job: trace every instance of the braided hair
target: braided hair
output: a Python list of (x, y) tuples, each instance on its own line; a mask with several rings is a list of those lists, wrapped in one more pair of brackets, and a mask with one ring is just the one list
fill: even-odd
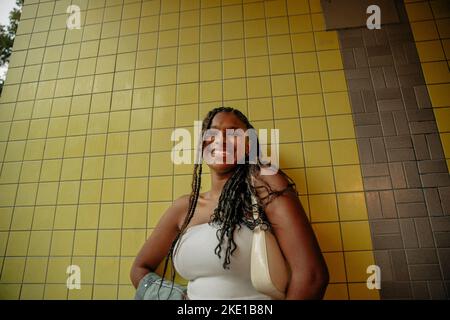
[[(216, 207), (209, 223), (219, 227), (216, 233), (218, 244), (214, 251), (220, 260), (222, 257), (222, 246), (225, 240), (227, 244), (224, 255), (223, 268), (228, 269), (231, 262), (231, 257), (237, 246), (233, 238), (234, 232), (236, 228), (240, 229), (243, 222), (252, 231), (257, 224), (253, 216), (254, 207), (259, 213), (260, 221), (269, 229), (272, 227), (265, 213), (264, 209), (273, 199), (289, 190), (293, 190), (298, 195), (295, 183), (290, 177), (280, 170), (277, 171), (289, 180), (286, 188), (280, 191), (272, 190), (270, 186), (264, 181), (258, 178), (262, 167), (267, 166), (260, 162), (259, 157), (256, 164), (248, 163), (248, 155), (246, 155), (246, 160), (244, 164), (237, 164), (231, 176), (224, 185)], [(194, 164), (194, 168), (192, 184), (192, 190), (189, 199), (188, 211), (182, 226), (180, 230), (172, 243), (165, 261), (162, 279), (166, 275), (169, 259), (171, 262), (171, 281), (173, 282), (175, 278), (175, 270), (173, 262), (173, 257), (178, 249), (176, 245), (186, 231), (195, 211), (201, 187), (202, 163), (201, 159)], [(233, 114), (244, 123), (247, 129), (254, 129), (245, 115), (237, 109), (229, 107), (217, 107), (208, 112), (202, 123), (200, 141), (205, 133), (210, 127), (214, 116), (221, 112), (225, 112)], [(264, 197), (257, 196), (256, 189), (263, 188), (267, 191), (267, 195)], [(264, 182), (262, 186), (254, 186), (254, 179)], [(257, 139), (257, 155), (261, 154), (260, 153), (259, 141)], [(258, 203), (252, 204), (251, 197), (253, 195)]]

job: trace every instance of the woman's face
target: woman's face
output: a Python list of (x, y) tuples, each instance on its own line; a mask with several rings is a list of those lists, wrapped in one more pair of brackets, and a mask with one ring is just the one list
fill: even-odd
[[(246, 125), (235, 115), (230, 112), (220, 112), (215, 115), (211, 123), (211, 129), (218, 129), (222, 134), (222, 139), (220, 145), (212, 144), (215, 139), (214, 137), (207, 138), (210, 141), (204, 141), (203, 146), (203, 158), (207, 159), (208, 156), (212, 161), (206, 161), (210, 169), (220, 173), (225, 173), (234, 170), (238, 163), (238, 159), (242, 159), (238, 153), (238, 144), (241, 140), (243, 142), (247, 139), (242, 140), (237, 137), (226, 135), (226, 129), (235, 129), (233, 130), (241, 129), (245, 132), (247, 129)], [(231, 155), (227, 151), (227, 146), (233, 150), (234, 157), (232, 161), (227, 160), (227, 154), (229, 160)], [(245, 153), (248, 154), (248, 142), (245, 145)]]

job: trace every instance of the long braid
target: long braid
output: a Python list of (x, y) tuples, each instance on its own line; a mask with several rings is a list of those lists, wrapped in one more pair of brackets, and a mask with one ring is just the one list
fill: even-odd
[[(216, 207), (209, 223), (214, 224), (219, 226), (216, 235), (219, 242), (214, 251), (221, 260), (222, 245), (226, 237), (227, 245), (223, 264), (223, 268), (228, 270), (231, 263), (231, 257), (237, 246), (234, 240), (234, 233), (236, 228), (241, 229), (241, 222), (251, 229), (255, 228), (256, 224), (252, 214), (254, 208), (257, 209), (264, 224), (269, 228), (271, 227), (263, 208), (274, 198), (282, 194), (288, 190), (294, 190), (297, 194), (295, 182), (280, 170), (278, 171), (288, 179), (288, 185), (284, 190), (278, 191), (274, 191), (265, 181), (262, 186), (255, 187), (253, 183), (253, 179), (258, 179), (261, 169), (264, 165), (258, 160), (257, 164), (246, 163), (237, 165), (235, 171), (225, 184), (219, 198), (217, 207)], [(162, 278), (165, 278), (169, 260), (172, 266), (171, 279), (173, 283), (176, 275), (173, 261), (173, 257), (176, 253), (178, 249), (177, 242), (185, 233), (195, 211), (201, 188), (202, 160), (202, 152), (199, 153), (200, 158), (199, 164), (195, 164), (193, 172), (192, 189), (189, 199), (189, 205), (187, 214), (180, 230), (172, 243), (165, 262)], [(246, 125), (247, 129), (255, 129), (248, 120), (246, 116), (237, 109), (226, 107), (218, 107), (209, 111), (202, 123), (202, 134), (199, 143), (203, 151), (203, 146), (201, 142), (206, 130), (210, 128), (213, 119), (215, 115), (221, 112), (228, 112), (232, 113), (236, 116)], [(257, 195), (256, 189), (263, 188), (267, 191), (268, 195), (262, 198)], [(251, 201), (252, 194), (256, 198), (257, 204), (253, 205)], [(257, 153), (259, 156), (259, 142), (257, 139)]]

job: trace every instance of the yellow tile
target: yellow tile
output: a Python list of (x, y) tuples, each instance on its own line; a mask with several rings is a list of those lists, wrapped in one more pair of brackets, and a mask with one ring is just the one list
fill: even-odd
[(305, 157), (305, 162), (307, 167), (324, 166), (330, 166), (331, 164), (330, 146), (328, 141), (319, 141), (317, 142), (305, 142), (303, 145)]
[(310, 195), (309, 198), (310, 214), (311, 218), (311, 222), (327, 222), (338, 221), (338, 216), (336, 200), (336, 196), (333, 194), (323, 194), (319, 195)]
[(298, 168), (304, 166), (303, 155), (303, 149), (300, 143), (288, 143), (279, 145), (280, 163), (280, 167), (285, 168)]
[(347, 275), (349, 282), (366, 282), (370, 274), (366, 273), (367, 267), (375, 264), (373, 253), (370, 251), (354, 251), (350, 252), (345, 252), (345, 259)]
[(249, 20), (244, 22), (244, 27), (245, 37), (248, 38), (252, 37), (265, 36), (266, 34), (266, 23), (265, 19), (256, 19), (254, 20)]
[(171, 160), (171, 152), (157, 152), (151, 154), (150, 163), (150, 174), (151, 176), (160, 175), (171, 175), (173, 172), (173, 164)]
[(152, 109), (148, 108), (145, 109), (131, 110), (131, 115), (130, 130), (138, 130), (149, 129), (151, 128), (152, 120)]
[(341, 236), (339, 227), (339, 223), (331, 223), (316, 223), (311, 225), (314, 231), (320, 246), (322, 252), (338, 251), (342, 251), (341, 240)]
[(266, 17), (283, 16), (287, 15), (286, 14), (286, 5), (285, 1), (275, 0), (277, 1), (267, 2), (265, 4), (265, 13)]
[(433, 21), (421, 21), (417, 22), (411, 22), (411, 26), (415, 40), (416, 41), (422, 41), (438, 39), (439, 37), (435, 22)]
[(223, 75), (224, 79), (231, 78), (241, 78), (245, 77), (245, 60), (242, 58), (236, 58), (238, 59), (233, 59), (225, 60), (221, 63), (223, 63)]
[(450, 95), (449, 97), (448, 93), (450, 90), (450, 84), (440, 84), (436, 85), (427, 85), (427, 87), (433, 107), (445, 107), (450, 105)]
[(331, 283), (327, 286), (326, 291), (324, 296), (324, 300), (348, 300), (348, 293), (347, 284), (335, 284)]
[(44, 300), (63, 300), (67, 299), (68, 290), (66, 284), (47, 284), (45, 285), (44, 296)]
[(305, 94), (322, 93), (321, 82), (319, 75), (319, 73), (303, 73), (299, 74), (296, 74), (297, 82), (297, 90), (298, 94)]
[(121, 230), (98, 230), (97, 252), (97, 256), (115, 256), (119, 255), (120, 249)]
[[(99, 257), (96, 259), (95, 270), (95, 284), (117, 284), (118, 280), (119, 268), (119, 257)], [(114, 294), (114, 300), (115, 298), (115, 293), (113, 293), (115, 289), (111, 288), (110, 290), (110, 294)], [(94, 300), (96, 293), (94, 289)]]
[(328, 127), (330, 139), (339, 139), (354, 138), (355, 136), (353, 125), (353, 120), (351, 115), (337, 115), (335, 116), (331, 116), (327, 117)]
[(60, 182), (58, 194), (58, 199), (57, 203), (60, 204), (74, 204), (78, 203), (78, 198), (80, 185), (80, 181), (63, 181), (61, 182)]
[(252, 78), (247, 78), (247, 83), (248, 97), (250, 98), (271, 97), (270, 81), (269, 77), (250, 77)]
[(450, 107), (445, 107), (447, 108), (434, 108), (434, 112), (439, 131), (440, 132), (449, 132), (450, 130)]
[[(129, 273), (129, 269), (130, 271), (133, 263), (134, 257), (121, 257), (120, 262), (119, 283), (119, 284), (124, 285), (128, 285), (130, 284)], [(145, 230), (146, 232), (145, 228), (143, 231), (144, 235), (144, 240), (140, 240), (142, 241), (141, 246), (145, 239)], [(130, 297), (134, 297), (134, 294)], [(136, 290), (135, 288), (134, 291)]]
[(145, 226), (146, 222), (147, 211), (147, 207), (146, 203), (129, 203), (125, 205), (124, 209), (123, 222), (123, 228), (142, 228)]
[(222, 81), (210, 81), (206, 82), (201, 82), (200, 87), (200, 102), (218, 101), (222, 99)]
[(282, 74), (293, 73), (294, 69), (293, 66), (292, 55), (290, 54), (282, 54), (278, 55), (274, 55), (269, 57), (270, 61), (270, 64), (271, 74)]
[(296, 33), (311, 32), (312, 30), (312, 25), (311, 16), (307, 14), (302, 14), (304, 15), (289, 16), (289, 20), (290, 30), (291, 33)]
[(298, 116), (298, 105), (297, 98), (296, 94), (291, 96), (275, 97), (273, 99), (273, 103), (274, 115), (275, 119), (282, 118), (297, 118)]
[(125, 183), (125, 201), (127, 202), (140, 201), (146, 201), (147, 199), (147, 188), (148, 184), (147, 182), (147, 178), (128, 178)]
[(292, 48), (293, 52), (308, 52), (315, 51), (316, 47), (314, 38), (313, 33), (297, 33), (299, 34), (295, 34), (291, 35), (292, 43)]
[(359, 165), (347, 165), (345, 166), (335, 166), (334, 171), (336, 186), (336, 191), (341, 192), (362, 191), (363, 189), (362, 181), (361, 172)]
[(13, 214), (12, 212), (13, 208), (0, 208), (0, 230), (4, 231), (5, 230), (9, 230), (12, 216)]
[(78, 208), (76, 227), (78, 229), (97, 229), (98, 227), (99, 213), (99, 205), (97, 204), (90, 204), (82, 205), (80, 204)]
[(325, 113), (322, 94), (309, 94), (307, 95), (299, 95), (299, 106), (300, 116), (303, 117), (319, 116), (323, 116)]
[(149, 152), (150, 150), (151, 132), (150, 130), (141, 130), (143, 131), (138, 131), (130, 132), (129, 135), (129, 148), (128, 152), (130, 153), (145, 152)]
[(435, 41), (428, 41), (416, 42), (416, 45), (421, 62), (427, 62), (445, 60), (445, 56), (443, 48), (441, 41), (437, 40), (433, 40)]
[(48, 182), (50, 183), (41, 183), (39, 184), (38, 193), (36, 201), (36, 204), (41, 205), (51, 204), (55, 204), (56, 202), (57, 191), (58, 187), (58, 183), (52, 182)]
[(12, 162), (8, 163), (8, 162), (3, 164), (3, 169), (0, 178), (0, 183), (17, 183), (19, 179), (20, 171), (22, 166), (20, 162)]
[(69, 256), (72, 254), (73, 240), (74, 231), (61, 231), (57, 230), (59, 231), (53, 231), (51, 246), (50, 253), (51, 256)]
[[(285, 169), (287, 170), (283, 170), (296, 184), (299, 194), (306, 194), (306, 189), (305, 170), (303, 169)], [(308, 202), (308, 200), (305, 196), (306, 202)], [(304, 199), (303, 196), (302, 199)]]
[(301, 124), (303, 136), (303, 141), (307, 141), (328, 140), (328, 134), (327, 129), (326, 122), (324, 117), (312, 117), (310, 118), (301, 118)]
[(426, 20), (433, 20), (433, 16), (428, 2), (419, 2), (417, 3), (406, 3), (405, 6), (407, 11), (408, 17), (411, 22), (415, 21)]
[(450, 133), (441, 133), (440, 136), (442, 144), (444, 151), (445, 154), (447, 159), (449, 159), (450, 157)]
[(249, 119), (252, 120), (262, 120), (271, 119), (273, 118), (272, 99), (270, 98), (261, 98), (257, 99), (249, 99), (248, 101)]
[[(16, 205), (33, 205), (35, 201), (38, 188), (38, 186), (35, 182), (30, 184), (19, 184), (19, 188), (17, 190)], [(16, 186), (14, 185), (10, 185), (14, 187)], [(41, 199), (38, 200), (41, 201)]]
[(269, 52), (271, 55), (275, 54), (288, 53), (292, 51), (291, 46), (290, 36), (288, 35), (276, 35), (272, 36), (269, 36)]
[(97, 230), (76, 230), (75, 233), (75, 237), (73, 253), (74, 256), (96, 256)]
[(296, 94), (296, 85), (294, 75), (277, 75), (271, 77), (272, 91), (273, 96), (278, 96), (291, 95)]
[(172, 178), (170, 177), (152, 177), (149, 182), (149, 200), (152, 201), (165, 201), (172, 200)]
[(149, 87), (154, 85), (155, 73), (155, 68), (149, 68), (145, 69), (138, 69), (135, 71), (134, 78), (134, 82), (133, 86), (134, 88), (138, 88)]
[(23, 121), (14, 121), (12, 124), (9, 137), (9, 140), (19, 140), (26, 139), (27, 137), (29, 127), (30, 123), (27, 119)]
[(107, 180), (103, 180), (102, 197), (102, 201), (107, 202), (115, 202), (122, 201), (123, 197), (124, 183), (123, 179), (105, 179)]
[(126, 156), (124, 155), (116, 155), (114, 156), (106, 156), (105, 159), (104, 177), (107, 178), (112, 178), (123, 177), (125, 176), (126, 160)]
[[(222, 40), (238, 39), (242, 39), (244, 36), (244, 27), (242, 23), (243, 22), (232, 22), (228, 23), (223, 23), (222, 26)], [(220, 41), (220, 32), (218, 37), (213, 40), (215, 41)]]
[(356, 141), (353, 139), (349, 139), (347, 140), (336, 140), (330, 141), (332, 157), (333, 159), (333, 164), (338, 165), (358, 164), (359, 162), (358, 149), (357, 151)]
[(169, 151), (171, 150), (171, 146), (166, 141), (170, 141), (171, 133), (172, 133), (172, 129), (158, 129), (156, 130), (152, 130), (151, 137), (151, 150), (152, 152), (163, 151)]
[(54, 209), (53, 207), (49, 207), (45, 206), (47, 207), (36, 207), (34, 217), (32, 229), (34, 230), (47, 229), (45, 230), (51, 229), (53, 225), (54, 215)]
[(27, 254), (27, 249), (29, 241), (30, 236), (30, 232), (26, 231), (11, 231), (9, 235), (7, 251), (6, 249), (6, 255), (9, 256), (26, 256)]
[(307, 0), (288, 0), (287, 3), (287, 7), (288, 13), (289, 15), (300, 14), (305, 14), (310, 12), (309, 4)]
[(176, 100), (176, 94), (175, 96), (176, 86), (174, 85), (169, 85), (171, 86), (166, 86), (156, 87), (154, 91), (154, 106), (156, 107), (163, 106), (167, 106), (174, 105)]
[(289, 33), (289, 28), (288, 21), (286, 17), (278, 17), (274, 18), (270, 18), (266, 19), (267, 30), (267, 34), (270, 35), (274, 35), (285, 34)]
[(346, 282), (347, 281), (346, 277), (346, 273), (344, 260), (344, 256), (342, 252), (334, 252), (332, 253), (325, 253), (324, 256), (330, 275), (330, 283), (342, 282)]
[(326, 30), (324, 17), (322, 13), (314, 13), (316, 14), (312, 14), (311, 17), (313, 28), (314, 31), (322, 31)]
[(1, 279), (2, 283), (21, 283), (25, 265), (25, 258), (21, 257), (20, 258), (12, 257), (5, 257), (4, 259), (3, 266), (2, 275)]
[(122, 204), (118, 203), (120, 204), (105, 204), (101, 205), (100, 219), (99, 224), (99, 228), (121, 228), (122, 224), (122, 213), (123, 209), (122, 208)]
[(350, 222), (342, 222), (341, 225), (344, 251), (355, 250), (372, 250), (372, 244), (370, 230), (369, 225), (367, 221), (354, 221)]
[(35, 231), (31, 232), (30, 242), (28, 250), (28, 255), (31, 256), (48, 256), (48, 255), (50, 251), (50, 245), (52, 233), (51, 231)]
[(266, 37), (254, 37), (256, 38), (251, 38), (245, 39), (245, 42), (246, 54), (248, 57), (252, 56), (267, 55), (268, 53), (267, 45), (267, 41)]
[(247, 97), (246, 87), (246, 83), (245, 79), (228, 79), (223, 81), (223, 97), (225, 100), (246, 99)]
[(367, 287), (366, 283), (348, 283), (350, 299), (353, 300), (378, 300), (380, 299), (380, 295), (378, 290), (376, 289), (371, 290), (367, 288)]
[(326, 93), (323, 95), (325, 104), (325, 107), (327, 115), (346, 114), (350, 114), (351, 112), (350, 104), (348, 94), (347, 92), (334, 92), (330, 93)]
[(328, 50), (326, 51), (321, 51), (317, 52), (317, 56), (320, 70), (334, 70), (343, 69), (341, 54), (339, 50)]
[(315, 168), (306, 168), (306, 172), (308, 189), (309, 194), (326, 193), (331, 193), (335, 192), (334, 182), (333, 177), (333, 173), (331, 167), (319, 167)]
[(320, 0), (309, 0), (311, 13), (317, 13), (322, 12), (322, 10)]
[(127, 161), (126, 176), (129, 177), (139, 177), (146, 176), (148, 175), (149, 167), (149, 155), (147, 154), (129, 154), (127, 157)]
[(102, 182), (101, 180), (86, 180), (88, 181), (83, 181), (81, 182), (80, 193), (80, 198), (79, 202), (82, 203), (91, 203), (100, 201)]
[(337, 36), (337, 33), (334, 31), (320, 31), (318, 32), (314, 32), (315, 42), (316, 40), (316, 46), (318, 51), (325, 50), (335, 49), (339, 49), (339, 44)]
[(169, 202), (153, 202), (149, 204), (148, 214), (147, 212), (148, 217), (147, 221), (148, 223), (147, 227), (154, 228), (157, 224), (159, 220), (161, 217), (170, 206), (172, 204)]
[(296, 53), (292, 56), (294, 57), (295, 71), (300, 73), (305, 72), (309, 72), (318, 71), (318, 66), (316, 54), (315, 52), (308, 52), (304, 53)]
[(259, 57), (251, 57), (247, 58), (246, 63), (247, 72), (247, 76), (253, 77), (254, 76), (261, 76), (268, 75), (269, 73), (269, 60), (267, 56), (261, 56)]
[(245, 20), (250, 19), (264, 18), (264, 3), (244, 3), (243, 7), (244, 17)]
[(239, 39), (235, 40), (224, 40), (220, 43), (222, 43), (223, 57), (224, 59), (239, 58), (244, 57), (244, 40), (242, 39)]
[(85, 159), (84, 157), (83, 171), (82, 175), (83, 179), (90, 179), (101, 178), (103, 175), (104, 157), (86, 157)]
[(122, 233), (122, 242), (121, 255), (135, 257), (141, 248), (143, 243), (144, 243), (146, 238), (146, 234), (145, 230), (123, 230)]
[(23, 284), (21, 290), (20, 295), (20, 299), (23, 300), (41, 300), (43, 299), (44, 289), (44, 285), (42, 284)]
[(300, 124), (298, 119), (282, 119), (280, 120), (275, 120), (275, 128), (280, 130), (279, 131), (279, 135), (280, 133), (279, 139), (280, 143), (298, 142), (301, 141), (301, 135)]
[(338, 70), (334, 71), (328, 71), (322, 72), (320, 73), (323, 91), (325, 92), (346, 91), (347, 87), (344, 72), (341, 70)]
[(426, 83), (429, 84), (446, 83), (450, 82), (450, 72), (448, 68), (447, 64), (444, 60), (439, 62), (432, 62), (422, 63), (422, 68), (423, 70)]

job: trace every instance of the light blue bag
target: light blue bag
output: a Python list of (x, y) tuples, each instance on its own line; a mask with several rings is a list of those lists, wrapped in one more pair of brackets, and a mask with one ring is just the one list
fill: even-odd
[[(187, 300), (187, 287), (173, 282), (173, 289), (172, 286), (172, 282), (161, 278), (159, 275), (153, 272), (149, 272), (140, 280), (135, 296), (135, 300)], [(162, 280), (162, 285), (160, 289), (159, 288)]]

